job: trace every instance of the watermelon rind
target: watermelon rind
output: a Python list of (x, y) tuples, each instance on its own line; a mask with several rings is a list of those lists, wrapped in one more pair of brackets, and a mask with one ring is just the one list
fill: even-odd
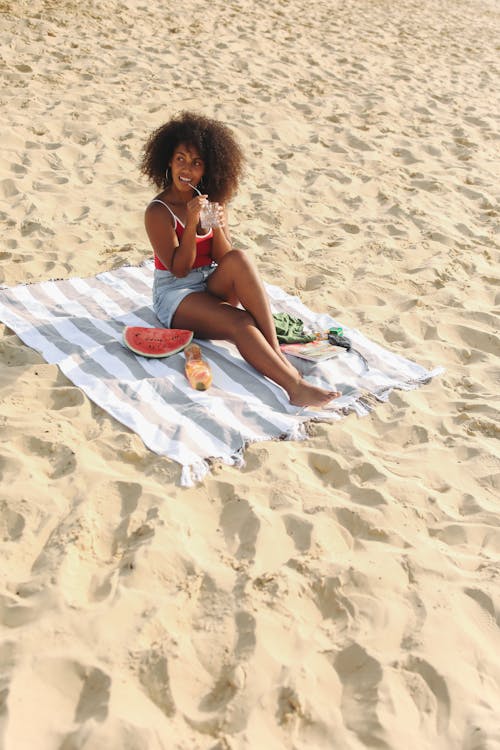
[(123, 331), (123, 341), (126, 346), (137, 355), (149, 358), (162, 358), (170, 356), (183, 350), (191, 341), (193, 337), (193, 332), (185, 329), (173, 329), (133, 326), (126, 326)]

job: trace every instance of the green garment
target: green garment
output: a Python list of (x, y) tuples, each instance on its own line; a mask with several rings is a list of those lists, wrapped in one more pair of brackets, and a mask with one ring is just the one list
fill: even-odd
[(281, 313), (273, 314), (274, 321), (278, 340), (280, 344), (307, 343), (314, 340), (316, 336), (304, 333), (303, 327), (304, 325), (301, 319), (290, 315), (287, 313), (283, 312)]

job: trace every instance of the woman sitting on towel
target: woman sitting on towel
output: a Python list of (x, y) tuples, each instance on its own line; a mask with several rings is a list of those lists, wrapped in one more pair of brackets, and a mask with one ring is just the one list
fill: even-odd
[[(161, 190), (145, 211), (145, 226), (154, 251), (155, 268), (153, 298), (155, 313), (164, 326), (192, 330), (197, 338), (225, 339), (232, 341), (246, 361), (284, 388), (292, 404), (299, 406), (322, 406), (340, 394), (316, 387), (305, 381), (280, 350), (268, 299), (257, 270), (245, 253), (232, 247), (227, 221), (227, 203), (236, 192), (243, 162), (242, 152), (230, 129), (220, 122), (190, 113), (183, 113), (154, 131), (146, 144), (141, 166), (143, 173)], [(205, 230), (199, 217), (208, 202), (216, 202), (214, 227)]]

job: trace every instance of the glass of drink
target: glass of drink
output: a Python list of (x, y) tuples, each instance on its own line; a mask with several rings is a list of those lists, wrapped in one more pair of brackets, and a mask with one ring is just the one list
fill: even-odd
[(200, 221), (201, 227), (207, 231), (215, 227), (220, 226), (220, 219), (219, 215), (220, 209), (220, 205), (216, 202), (212, 202), (206, 201), (200, 212)]
[[(215, 227), (220, 226), (220, 216), (219, 218), (220, 205), (216, 202), (205, 201), (205, 202), (200, 211), (200, 221), (201, 227), (207, 231)], [(202, 195), (201, 191), (195, 186), (190, 183), (187, 184), (199, 195)]]

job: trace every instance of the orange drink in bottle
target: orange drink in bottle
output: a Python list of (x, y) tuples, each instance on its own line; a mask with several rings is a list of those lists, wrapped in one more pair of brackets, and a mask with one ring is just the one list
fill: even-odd
[(213, 378), (209, 364), (202, 358), (200, 346), (191, 342), (184, 350), (185, 360), (185, 374), (190, 384), (194, 389), (202, 391), (206, 390), (210, 387)]

